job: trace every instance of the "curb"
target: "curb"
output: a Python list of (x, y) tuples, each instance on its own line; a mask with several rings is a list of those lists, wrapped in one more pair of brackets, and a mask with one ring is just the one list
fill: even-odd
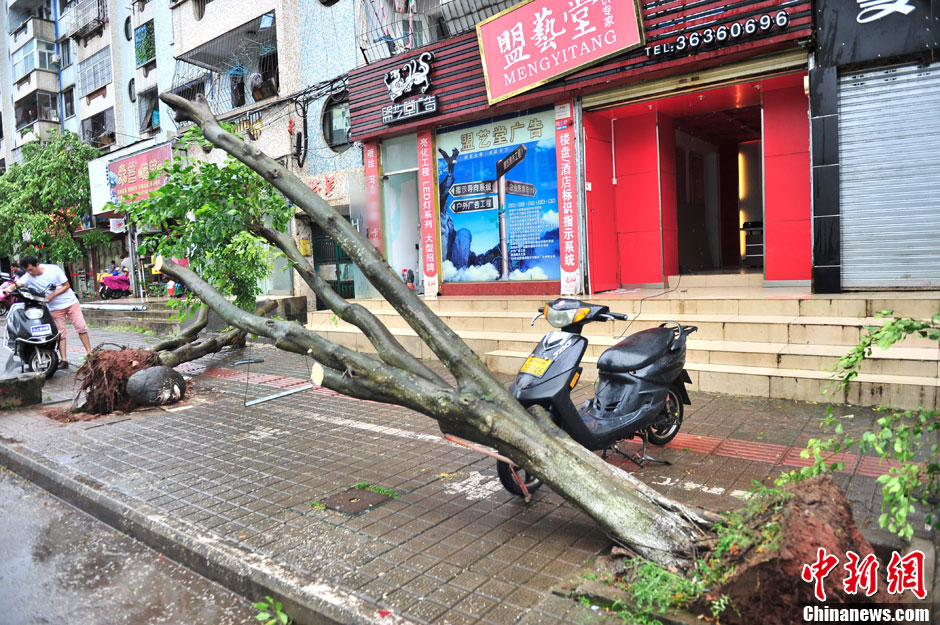
[(415, 622), (395, 614), (378, 614), (379, 608), (352, 593), (335, 588), (329, 583), (311, 576), (301, 574), (260, 555), (224, 541), (184, 521), (167, 516), (151, 506), (122, 494), (98, 481), (63, 467), (25, 449), (16, 449), (0, 441), (0, 463), (59, 498), (232, 592), (252, 601), (271, 595), (282, 602), (285, 610), (298, 625), (326, 624), (385, 625), (408, 625)]

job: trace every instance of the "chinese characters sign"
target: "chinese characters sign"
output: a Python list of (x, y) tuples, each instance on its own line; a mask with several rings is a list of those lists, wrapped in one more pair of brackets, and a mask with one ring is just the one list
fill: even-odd
[[(888, 594), (899, 595), (909, 590), (919, 599), (923, 600), (927, 596), (924, 577), (925, 555), (918, 549), (902, 557), (895, 551), (885, 569)], [(842, 588), (846, 594), (853, 595), (863, 593), (870, 598), (878, 592), (878, 569), (880, 564), (874, 554), (868, 554), (863, 558), (849, 550), (842, 568), (847, 572), (842, 579)], [(815, 562), (803, 566), (801, 573), (802, 581), (813, 584), (814, 596), (819, 601), (826, 601), (825, 579), (832, 573), (834, 578), (838, 576), (839, 557), (819, 547)]]
[(365, 171), (366, 211), (366, 219), (367, 237), (370, 243), (378, 249), (382, 251), (381, 214), (381, 203), (379, 194), (378, 169), (378, 151), (376, 142), (366, 142), (363, 147)]
[(561, 295), (571, 295), (579, 292), (579, 243), (577, 198), (574, 170), (575, 165), (575, 145), (572, 112), (572, 105), (569, 103), (555, 107), (555, 124), (559, 205), (559, 223), (561, 278)]
[(615, 55), (642, 45), (644, 40), (637, 2), (625, 0), (531, 0), (477, 24), (478, 40), (482, 56), (489, 103), (493, 104)]
[(116, 204), (126, 201), (134, 201), (148, 198), (151, 192), (161, 187), (164, 183), (164, 177), (162, 173), (150, 181), (149, 177), (151, 172), (159, 170), (171, 159), (171, 148), (169, 144), (142, 152), (133, 156), (113, 161), (108, 164), (108, 184), (110, 192), (110, 201)]
[(442, 131), (437, 136), (437, 163), (440, 198), (441, 280), (445, 282), (476, 282), (514, 280), (559, 280), (558, 189), (555, 135), (553, 131), (554, 115), (550, 109)]
[(437, 264), (439, 231), (435, 214), (436, 210), (434, 183), (434, 156), (432, 136), (430, 131), (422, 131), (417, 134), (419, 172), (418, 173), (419, 205), (421, 224), (421, 266), (424, 274), (425, 294), (432, 297), (436, 295), (439, 289)]

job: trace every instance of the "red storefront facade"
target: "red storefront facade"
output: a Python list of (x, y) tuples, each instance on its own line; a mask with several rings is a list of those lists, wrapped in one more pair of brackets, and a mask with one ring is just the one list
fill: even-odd
[[(480, 294), (598, 292), (634, 285), (660, 285), (676, 273), (730, 270), (755, 260), (753, 271), (762, 271), (767, 284), (809, 284), (812, 274), (812, 205), (807, 86), (807, 46), (813, 34), (810, 2), (683, 3), (646, 1), (640, 11), (646, 44), (490, 106), (478, 38), (474, 32), (359, 68), (350, 74), (349, 89), (353, 137), (378, 158), (371, 183), (367, 166), (367, 205), (391, 201), (378, 190), (385, 171), (382, 145), (411, 134), (430, 143), (436, 160), (449, 135), (469, 134), (489, 122), (489, 130), (526, 125), (547, 112), (555, 117), (554, 186), (532, 184), (534, 199), (554, 195), (536, 218), (554, 217), (558, 222), (557, 274), (541, 273), (548, 279), (515, 280), (494, 261), (495, 279), (447, 282), (455, 237), (445, 224), (450, 208), (460, 200), (444, 199), (454, 187), (453, 169), (416, 167), (424, 191), (418, 211), (429, 212), (428, 173), (433, 177), (433, 225), (421, 214), (421, 259), (426, 275), (437, 275), (427, 253), (436, 253), (442, 294)], [(428, 52), (432, 53), (427, 89), (411, 95), (436, 101), (420, 110), (419, 116), (389, 121), (390, 91), (384, 77)], [(430, 231), (445, 232), (435, 246), (427, 246)], [(561, 149), (570, 141), (574, 149), (566, 166)], [(574, 222), (564, 220), (568, 197)], [(382, 245), (373, 235), (378, 220), (372, 219), (369, 238)], [(566, 237), (575, 237), (566, 260)], [(469, 258), (492, 259), (478, 251)], [(505, 206), (501, 196), (492, 206)]]

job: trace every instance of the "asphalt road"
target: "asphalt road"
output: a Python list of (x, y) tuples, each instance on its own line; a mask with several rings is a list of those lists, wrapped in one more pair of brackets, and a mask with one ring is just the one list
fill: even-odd
[(257, 613), (247, 601), (227, 591), (58, 499), (0, 466), (0, 624), (5, 625), (93, 625), (134, 624), (239, 625), (253, 623)]

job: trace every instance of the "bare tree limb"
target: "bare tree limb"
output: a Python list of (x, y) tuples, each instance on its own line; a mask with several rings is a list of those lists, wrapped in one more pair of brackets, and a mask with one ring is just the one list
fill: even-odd
[(389, 365), (403, 369), (441, 386), (447, 386), (446, 382), (414, 356), (408, 352), (378, 319), (364, 307), (358, 304), (353, 304), (341, 297), (316, 273), (303, 256), (290, 236), (264, 226), (258, 226), (252, 230), (283, 251), (303, 279), (319, 298), (341, 319), (359, 328), (376, 349), (380, 358)]
[(412, 296), (410, 289), (401, 281), (378, 251), (346, 220), (316, 194), (311, 194), (304, 184), (279, 163), (222, 128), (202, 94), (194, 103), (173, 93), (164, 93), (159, 97), (175, 111), (177, 121), (191, 121), (199, 125), (206, 139), (235, 157), (261, 175), (293, 202), (342, 247), (378, 291), (389, 301), (423, 341), (453, 373), (468, 383), (472, 381), (482, 388), (490, 386), (491, 378), (487, 369), (472, 350), (418, 298)]
[(208, 323), (209, 311), (208, 307), (202, 306), (194, 323), (184, 330), (177, 336), (157, 344), (152, 349), (157, 352), (173, 350), (183, 345), (193, 342), (201, 331), (206, 327)]

